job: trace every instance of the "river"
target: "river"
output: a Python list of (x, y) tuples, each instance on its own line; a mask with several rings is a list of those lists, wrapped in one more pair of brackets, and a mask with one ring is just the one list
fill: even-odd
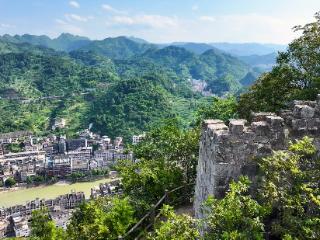
[(8, 207), (20, 204), (24, 204), (28, 201), (33, 200), (37, 198), (44, 199), (52, 199), (64, 194), (71, 193), (71, 191), (75, 191), (79, 192), (81, 191), (85, 193), (86, 198), (90, 198), (91, 188), (97, 186), (101, 183), (105, 183), (113, 180), (109, 178), (107, 179), (101, 179), (97, 181), (89, 182), (73, 183), (75, 184), (63, 183), (59, 182), (53, 185), (47, 186), (33, 187), (35, 188), (20, 189), (12, 191), (4, 192), (0, 193), (0, 207)]

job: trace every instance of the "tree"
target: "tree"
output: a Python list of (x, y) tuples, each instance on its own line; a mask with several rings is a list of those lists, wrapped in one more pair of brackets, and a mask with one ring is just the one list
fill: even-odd
[(190, 240), (199, 239), (200, 235), (197, 227), (198, 221), (189, 216), (184, 214), (180, 215), (175, 214), (173, 207), (165, 204), (161, 210), (161, 215), (167, 219), (159, 223), (156, 227), (153, 234), (148, 237), (149, 240), (165, 240), (169, 239), (176, 240)]
[(151, 130), (147, 135), (144, 141), (134, 147), (134, 154), (138, 159), (153, 160), (157, 161), (160, 159), (166, 164), (171, 167), (180, 168), (183, 173), (185, 183), (190, 183), (195, 181), (196, 173), (196, 167), (198, 159), (199, 143), (199, 133), (198, 129), (182, 129), (178, 121), (175, 117), (174, 119), (168, 119), (161, 124), (151, 129)]
[(32, 212), (31, 223), (31, 240), (62, 240), (66, 239), (66, 236), (64, 230), (60, 228), (57, 228), (51, 218), (47, 209), (41, 209), (39, 210), (35, 210)]
[[(133, 163), (130, 161), (123, 161), (118, 165), (118, 169), (120, 172), (125, 193), (135, 200), (136, 200), (137, 204), (146, 204), (145, 208), (148, 208), (149, 205), (154, 203), (158, 201), (164, 194), (166, 189), (173, 189), (179, 186), (183, 183), (183, 174), (182, 170), (174, 165), (169, 165), (166, 161), (162, 159), (158, 159), (148, 160), (142, 159), (137, 163)], [(144, 209), (140, 206), (140, 212), (143, 212)]]
[(134, 222), (135, 224), (134, 214), (134, 210), (130, 203), (128, 198), (112, 198), (114, 199), (106, 198), (101, 198), (99, 199), (90, 201), (89, 203), (85, 203), (80, 206), (73, 215), (70, 223), (67, 230), (68, 235), (68, 239), (73, 240), (94, 240), (117, 239), (119, 235), (123, 235)]
[(247, 177), (240, 177), (239, 182), (232, 182), (230, 185), (230, 189), (224, 198), (220, 200), (210, 197), (205, 204), (203, 210), (207, 216), (204, 221), (204, 227), (207, 228), (204, 239), (219, 239), (241, 239), (245, 240), (250, 239), (254, 240), (259, 239), (263, 239), (264, 231), (264, 227), (263, 218), (268, 214), (268, 209), (261, 205), (248, 194), (248, 190), (250, 182)]
[(295, 27), (295, 31), (303, 32), (301, 36), (290, 43), (287, 51), (279, 54), (276, 65), (271, 72), (263, 75), (260, 78), (249, 90), (249, 91), (241, 96), (238, 109), (241, 116), (248, 117), (251, 111), (276, 111), (281, 109), (290, 101), (300, 99), (314, 100), (319, 91), (320, 83), (320, 53), (318, 50), (320, 46), (320, 12), (315, 15), (316, 21), (305, 25)]
[(9, 179), (6, 179), (4, 185), (5, 183), (5, 186), (9, 188), (13, 187), (16, 183), (15, 179), (11, 178), (7, 178)]
[(197, 125), (201, 124), (202, 121), (208, 119), (219, 119), (225, 122), (229, 121), (229, 119), (236, 118), (237, 116), (237, 102), (234, 96), (229, 96), (226, 98), (221, 98), (213, 97), (211, 103), (200, 107), (197, 112), (196, 117), (196, 121)]
[(258, 162), (262, 172), (262, 183), (259, 189), (262, 201), (273, 211), (269, 219), (271, 232), (274, 236), (289, 239), (320, 239), (320, 161), (312, 139), (305, 137), (303, 139), (290, 145), (288, 151), (277, 151), (273, 156), (259, 160)]

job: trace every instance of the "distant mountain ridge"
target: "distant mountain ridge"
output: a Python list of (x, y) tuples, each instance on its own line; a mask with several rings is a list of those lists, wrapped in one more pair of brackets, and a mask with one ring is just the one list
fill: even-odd
[(142, 54), (146, 51), (151, 48), (156, 48), (156, 46), (152, 44), (146, 43), (141, 41), (137, 41), (137, 39), (132, 40), (126, 37), (118, 37), (114, 38), (107, 38), (103, 40), (98, 40), (92, 41), (88, 44), (82, 47), (78, 48), (78, 50), (85, 51), (91, 51), (99, 55), (103, 55), (112, 59), (127, 59), (136, 55)]
[(287, 47), (286, 45), (272, 44), (248, 43), (204, 43), (180, 42), (176, 42), (171, 44), (163, 44), (159, 45), (160, 47), (175, 46), (181, 47), (187, 50), (197, 54), (202, 54), (207, 51), (213, 49), (219, 50), (232, 55), (238, 58), (248, 64), (252, 67), (257, 67), (264, 71), (269, 71), (275, 65), (277, 57), (279, 51), (284, 51)]
[(33, 45), (47, 47), (47, 48), (51, 48), (57, 51), (62, 51), (69, 52), (77, 49), (86, 45), (90, 43), (91, 41), (90, 39), (85, 37), (77, 36), (68, 33), (64, 33), (59, 36), (59, 37), (52, 39), (45, 35), (39, 36), (27, 34), (21, 35), (16, 35), (12, 36), (7, 34), (0, 37), (0, 41), (1, 40), (13, 43), (28, 43)]
[[(90, 40), (89, 38), (63, 33), (59, 37), (52, 39), (46, 36), (37, 36), (25, 34), (21, 36), (17, 35), (13, 36), (7, 35), (0, 37), (0, 40), (17, 44), (29, 43), (35, 46), (51, 48), (55, 50), (70, 53), (70, 57), (87, 65), (100, 65), (105, 64), (110, 65), (110, 61), (131, 61), (119, 64), (124, 68), (115, 67), (121, 75), (130, 69), (134, 74), (138, 74), (138, 70), (127, 66), (129, 64), (144, 68), (142, 62), (151, 61), (154, 65), (151, 67), (161, 68), (165, 67), (168, 71), (174, 71), (180, 78), (189, 79), (197, 79), (207, 81), (207, 88), (214, 93), (219, 94), (230, 91), (235, 91), (241, 87), (241, 79), (247, 76), (257, 76), (264, 68), (268, 68), (274, 64), (275, 56), (250, 56), (240, 57), (220, 49), (209, 44), (201, 43), (174, 43), (166, 45), (159, 45), (150, 43), (140, 38), (123, 36), (112, 38), (108, 38), (101, 40)], [(255, 67), (263, 69), (256, 72)], [(152, 66), (148, 63), (147, 68)]]

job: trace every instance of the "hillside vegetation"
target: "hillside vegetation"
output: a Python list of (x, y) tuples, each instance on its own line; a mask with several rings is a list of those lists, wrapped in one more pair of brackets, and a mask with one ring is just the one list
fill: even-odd
[(191, 79), (198, 79), (206, 82), (207, 86), (205, 90), (213, 94), (222, 96), (228, 93), (235, 93), (249, 83), (242, 84), (241, 80), (251, 73), (256, 76), (250, 66), (230, 55), (215, 49), (211, 49), (199, 55), (180, 47), (172, 46), (161, 48), (143, 41), (124, 37), (110, 38), (99, 41), (91, 41), (86, 38), (65, 34), (55, 39), (51, 39), (45, 36), (35, 36), (31, 35), (13, 36), (5, 35), (0, 38), (0, 94), (2, 107), (0, 113), (3, 117), (0, 131), (5, 132), (24, 129), (34, 131), (39, 134), (44, 134), (48, 133), (55, 118), (62, 117), (66, 119), (68, 128), (62, 131), (71, 136), (76, 135), (76, 132), (92, 123), (94, 131), (114, 137), (120, 135), (125, 136), (127, 140), (133, 134), (141, 133), (157, 122), (169, 116), (181, 116), (186, 127), (192, 121), (194, 113), (199, 104), (207, 100), (199, 92), (195, 92), (191, 83)]

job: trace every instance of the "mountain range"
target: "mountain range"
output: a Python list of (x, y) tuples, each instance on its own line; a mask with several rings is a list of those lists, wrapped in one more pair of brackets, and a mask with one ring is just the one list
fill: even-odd
[[(162, 45), (154, 44), (132, 37), (118, 37), (92, 41), (87, 38), (68, 34), (63, 34), (54, 40), (46, 36), (20, 35), (13, 36), (7, 35), (0, 37), (0, 105), (0, 113), (3, 117), (0, 121), (0, 131), (5, 132), (20, 129), (27, 129), (43, 134), (48, 131), (55, 118), (62, 117), (66, 119), (69, 126), (67, 134), (74, 135), (80, 129), (92, 123), (95, 131), (114, 137), (120, 135), (127, 137), (145, 130), (152, 124), (170, 116), (180, 116), (187, 121), (201, 102), (206, 101), (202, 93), (209, 93), (221, 96), (230, 93), (236, 93), (251, 85), (259, 75), (263, 72), (263, 68), (258, 68), (266, 63), (271, 66), (274, 55), (268, 57), (265, 63), (263, 56), (237, 56), (208, 45), (194, 43)], [(203, 84), (203, 88), (199, 90), (198, 86), (193, 85), (195, 79)]]
[[(96, 40), (92, 41), (86, 37), (77, 36), (63, 32), (59, 37), (52, 39), (45, 35), (41, 36), (30, 35), (28, 34), (11, 36), (7, 34), (0, 37), (0, 39), (14, 43), (29, 43), (33, 45), (38, 45), (51, 48), (57, 51), (64, 51), (68, 52), (80, 49), (92, 50), (96, 50), (104, 52), (108, 50), (108, 42), (112, 41), (116, 42), (120, 39), (123, 40), (115, 44), (120, 44), (116, 47), (122, 47), (126, 48), (126, 46), (132, 44), (132, 42), (138, 43), (138, 45), (133, 45), (131, 50), (131, 56), (152, 45), (158, 48), (162, 48), (170, 46), (176, 46), (184, 48), (187, 50), (197, 54), (201, 54), (212, 49), (218, 49), (224, 52), (240, 58), (243, 61), (253, 67), (258, 67), (264, 70), (270, 70), (270, 66), (272, 66), (276, 63), (277, 52), (285, 50), (287, 46), (279, 44), (242, 43), (204, 43), (182, 42), (177, 42), (165, 44), (152, 44), (143, 39), (134, 37), (130, 37), (108, 38), (101, 41)], [(121, 54), (130, 54), (130, 53), (118, 52), (116, 57), (120, 57)], [(253, 60), (259, 58), (259, 64)], [(131, 40), (127, 42), (123, 43), (127, 40)], [(144, 49), (137, 49), (141, 47)]]

